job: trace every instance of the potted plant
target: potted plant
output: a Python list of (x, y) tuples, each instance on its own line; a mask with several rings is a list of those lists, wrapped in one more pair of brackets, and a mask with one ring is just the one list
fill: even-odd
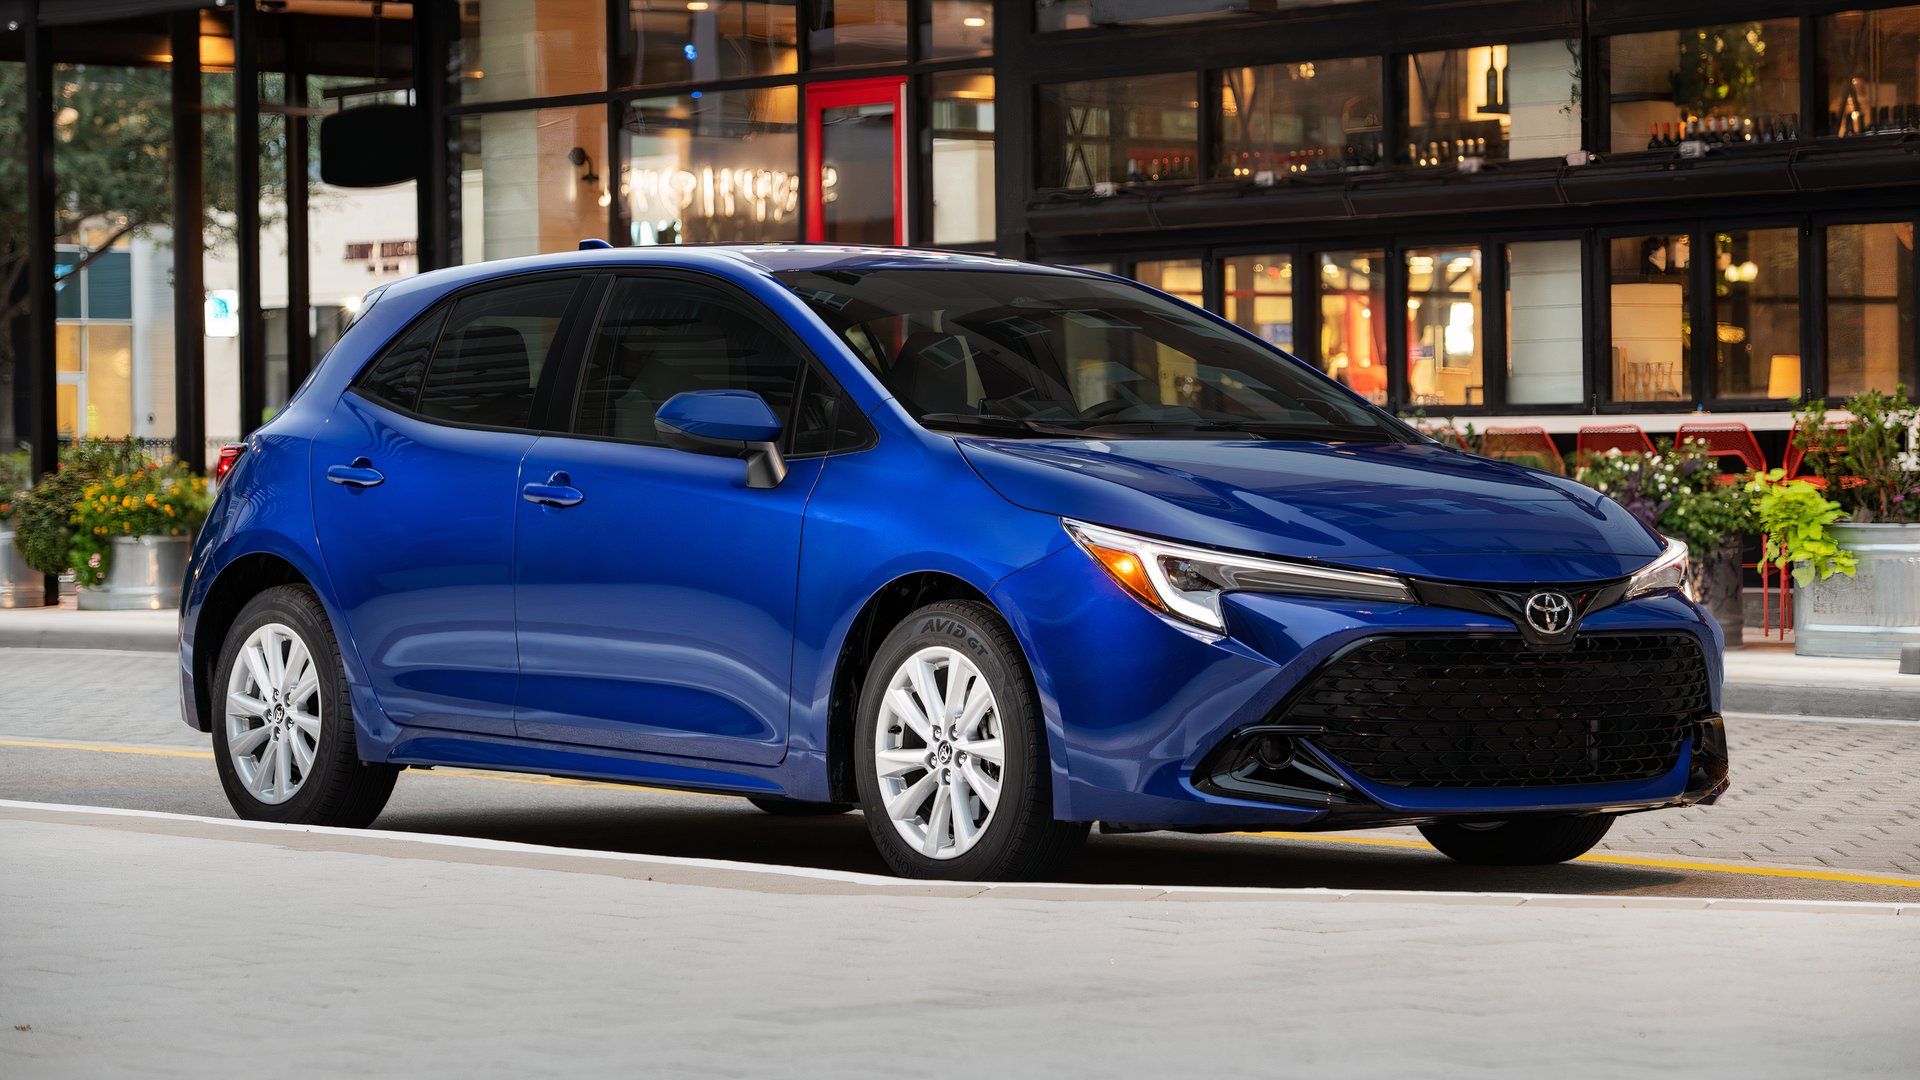
[(179, 605), (194, 532), (206, 517), (210, 502), (206, 482), (177, 461), (170, 459), (98, 476), (84, 486), (71, 519), (73, 527), (67, 560), (79, 588), (79, 607), (86, 610), (163, 609)]
[(1823, 497), (1833, 505), (1834, 517), (1825, 528), (1836, 546), (1858, 562), (1852, 574), (1814, 576), (1795, 592), (1796, 652), (1813, 655), (1897, 658), (1903, 646), (1920, 644), (1920, 457), (1915, 451), (1920, 414), (1901, 387), (1892, 394), (1872, 390), (1849, 399), (1845, 406), (1854, 419), (1844, 425), (1826, 423), (1824, 402), (1809, 402), (1795, 417), (1795, 436), (1805, 449), (1805, 467), (1824, 487)]
[(1740, 553), (1742, 536), (1753, 527), (1749, 499), (1739, 486), (1722, 483), (1716, 460), (1690, 440), (1677, 447), (1663, 439), (1652, 454), (1626, 453), (1616, 450), (1586, 456), (1576, 467), (1576, 479), (1610, 496), (1649, 527), (1687, 543), (1690, 555), (1689, 593), (1720, 622), (1729, 648), (1740, 647), (1744, 628)]
[(27, 564), (15, 546), (12, 524), (19, 492), (27, 486), (30, 474), (29, 456), (24, 448), (0, 455), (0, 609), (41, 606), (44, 598), (44, 576)]
[(86, 485), (103, 475), (134, 470), (150, 460), (135, 440), (82, 439), (61, 449), (58, 470), (43, 476), (22, 490), (16, 490), (10, 502), (12, 510), (13, 551), (33, 575), (58, 575), (67, 572), (74, 531), (73, 518)]

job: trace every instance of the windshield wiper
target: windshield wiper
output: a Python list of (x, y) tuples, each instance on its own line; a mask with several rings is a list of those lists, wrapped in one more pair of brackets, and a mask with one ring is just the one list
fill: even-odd
[(938, 413), (920, 414), (917, 418), (923, 425), (934, 427), (966, 427), (990, 429), (996, 433), (1021, 432), (1044, 435), (1062, 435), (1072, 437), (1086, 437), (1086, 431), (1082, 428), (1050, 424), (1046, 422), (996, 414)]
[(1385, 442), (1394, 441), (1389, 433), (1371, 429), (1347, 427), (1310, 427), (1278, 421), (1251, 421), (1247, 422), (1217, 421), (1139, 420), (1135, 421), (1102, 421), (1089, 424), (1088, 431), (1119, 431), (1141, 433), (1217, 433), (1236, 432), (1267, 439), (1295, 439), (1305, 441), (1352, 441)]

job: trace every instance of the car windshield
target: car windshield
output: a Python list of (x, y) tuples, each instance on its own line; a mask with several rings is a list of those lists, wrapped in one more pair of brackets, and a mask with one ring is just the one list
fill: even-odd
[(985, 270), (880, 268), (785, 271), (777, 276), (839, 334), (922, 425), (1018, 437), (1232, 437), (1339, 442), (1403, 442), (1416, 436), (1291, 358), (1137, 285), (1076, 274)]

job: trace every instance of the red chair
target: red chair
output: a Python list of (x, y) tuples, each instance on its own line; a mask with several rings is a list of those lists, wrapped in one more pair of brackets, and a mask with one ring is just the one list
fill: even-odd
[(1481, 438), (1480, 456), (1511, 461), (1548, 472), (1565, 476), (1565, 464), (1557, 447), (1544, 428), (1537, 426), (1521, 426), (1503, 427), (1488, 427)]
[(1765, 471), (1765, 459), (1753, 432), (1746, 424), (1737, 422), (1691, 422), (1680, 424), (1676, 432), (1676, 444), (1691, 440), (1702, 445), (1708, 456), (1721, 459), (1731, 458), (1738, 460), (1741, 469), (1730, 471), (1725, 462), (1717, 479), (1724, 486), (1739, 482), (1739, 473)]
[(1635, 424), (1585, 425), (1578, 430), (1576, 441), (1576, 454), (1581, 456), (1618, 450), (1624, 453), (1654, 453), (1654, 447), (1644, 430)]

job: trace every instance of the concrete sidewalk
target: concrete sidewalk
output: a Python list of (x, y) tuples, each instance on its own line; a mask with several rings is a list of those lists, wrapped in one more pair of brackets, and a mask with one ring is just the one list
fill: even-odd
[[(1920, 676), (1899, 675), (1897, 661), (1803, 657), (1794, 655), (1791, 644), (1763, 637), (1756, 631), (1746, 635), (1746, 648), (1727, 651), (1723, 708), (1725, 712), (1791, 716), (1823, 716), (1911, 720), (1920, 721)], [(65, 607), (0, 611), (0, 647), (38, 647), (172, 652), (177, 646), (178, 622), (176, 612), (81, 612)]]
[(0, 1053), (0, 1073), (37, 1076), (224, 1075), (264, 1060), (286, 1075), (520, 1076), (645, 1070), (649, 1075), (924, 1076), (1258, 1075), (1600, 1077), (1627, 1075), (1908, 1076), (1920, 1046), (1908, 992), (1920, 955), (1920, 912), (1909, 906), (1563, 897), (1352, 895), (1313, 891), (945, 885), (694, 860), (579, 852), (486, 841), (255, 826), (205, 819), (0, 804)]

